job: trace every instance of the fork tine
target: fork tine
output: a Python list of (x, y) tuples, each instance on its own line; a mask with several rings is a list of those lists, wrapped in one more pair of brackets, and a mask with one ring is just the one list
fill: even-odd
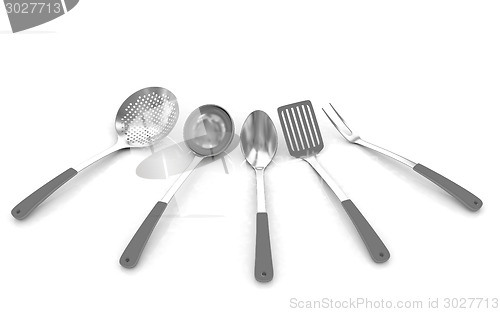
[(331, 108), (332, 108), (339, 118), (343, 123), (347, 129), (349, 129), (352, 133), (352, 131), (349, 126), (348, 126), (346, 122), (334, 107), (330, 102), (329, 104)]
[(323, 107), (322, 109), (323, 111), (327, 117), (338, 131), (342, 134), (343, 134), (342, 132), (337, 125), (329, 115)]
[(347, 124), (346, 122), (334, 107), (330, 102), (329, 104), (330, 106), (343, 124), (346, 129), (351, 133), (347, 134), (335, 123), (335, 122), (326, 111), (323, 107), (322, 109), (328, 118), (339, 132), (344, 136), (344, 134), (348, 135), (352, 135), (353, 133), (353, 132)]

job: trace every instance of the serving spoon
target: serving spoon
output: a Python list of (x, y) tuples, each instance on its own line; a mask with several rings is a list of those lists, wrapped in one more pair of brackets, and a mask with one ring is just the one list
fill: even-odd
[(258, 110), (251, 113), (247, 118), (243, 125), (240, 136), (242, 151), (247, 161), (255, 170), (257, 186), (257, 203), (256, 226), (256, 241), (255, 264), (254, 274), (257, 281), (262, 282), (268, 282), (272, 280), (274, 275), (269, 231), (268, 218), (265, 201), (265, 184), (264, 173), (266, 168), (272, 160), (277, 150), (278, 145), (277, 140), (277, 131), (271, 119), (265, 112)]
[(204, 158), (218, 155), (226, 150), (229, 146), (234, 136), (234, 126), (231, 116), (222, 108), (215, 105), (204, 105), (192, 112), (187, 119), (184, 126), (184, 139), (186, 144), (195, 156), (190, 164), (166, 193), (162, 200), (158, 201), (141, 225), (124, 251), (120, 259), (120, 264), (126, 268), (132, 268), (136, 266), (145, 247), (152, 233), (168, 204), (181, 186)]

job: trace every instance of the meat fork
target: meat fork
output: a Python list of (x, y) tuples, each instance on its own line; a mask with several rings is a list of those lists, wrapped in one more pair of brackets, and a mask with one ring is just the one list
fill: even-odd
[(483, 203), (479, 198), (459, 185), (421, 164), (412, 161), (390, 151), (370, 143), (361, 139), (359, 135), (350, 128), (330, 102), (330, 107), (341, 122), (344, 127), (339, 127), (340, 123), (338, 125), (331, 116), (334, 116), (332, 112), (329, 113), (323, 108), (324, 113), (344, 138), (351, 143), (360, 145), (378, 152), (390, 157), (402, 163), (437, 185), (454, 197), (472, 211), (476, 211), (480, 209)]

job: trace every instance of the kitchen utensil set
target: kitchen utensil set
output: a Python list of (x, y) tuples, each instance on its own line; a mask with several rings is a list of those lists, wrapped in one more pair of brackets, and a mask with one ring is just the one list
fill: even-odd
[[(167, 89), (156, 87), (150, 87), (138, 91), (127, 98), (118, 111), (115, 120), (115, 124), (118, 137), (117, 143), (89, 160), (65, 171), (20, 202), (12, 211), (12, 215), (19, 220), (26, 218), (30, 213), (56, 190), (94, 162), (120, 149), (150, 146), (165, 138), (175, 126), (179, 116), (179, 109), (176, 97)], [(147, 216), (125, 249), (120, 259), (120, 264), (126, 268), (132, 268), (136, 266), (147, 243), (162, 215), (177, 191), (203, 159), (221, 154), (229, 147), (235, 134), (234, 122), (227, 111), (217, 105), (203, 105), (191, 113), (185, 122), (183, 134), (185, 142), (193, 156), (192, 161)], [(322, 151), (324, 144), (313, 107), (309, 100), (278, 107), (278, 115), (286, 144), (290, 155), (305, 161), (315, 170), (335, 194), (360, 235), (373, 261), (377, 263), (386, 262), (390, 257), (390, 253), (380, 238), (359, 210), (333, 179), (322, 167), (316, 157)], [(257, 197), (255, 255), (254, 276), (258, 282), (270, 282), (274, 276), (269, 225), (266, 203), (264, 173), (276, 153), (278, 145), (278, 137), (276, 129), (270, 117), (264, 111), (254, 111), (247, 118), (242, 127), (240, 135), (241, 150), (247, 162), (255, 170)], [(363, 140), (350, 129), (331, 103), (329, 108), (323, 108), (324, 113), (345, 139), (352, 143), (364, 146), (388, 156), (408, 166), (440, 187), (456, 198), (472, 211), (476, 211), (482, 206), (482, 202), (478, 197), (451, 181), (426, 167)]]

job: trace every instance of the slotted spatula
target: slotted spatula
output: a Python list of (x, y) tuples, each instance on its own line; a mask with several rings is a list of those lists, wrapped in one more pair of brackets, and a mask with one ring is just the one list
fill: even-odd
[(283, 106), (278, 108), (278, 114), (288, 150), (291, 156), (304, 160), (310, 164), (326, 183), (338, 198), (357, 230), (374, 262), (379, 263), (386, 262), (390, 257), (390, 253), (382, 241), (355, 205), (336, 183), (321, 166), (317, 160), (316, 156), (324, 147), (321, 135), (311, 102), (309, 100)]

